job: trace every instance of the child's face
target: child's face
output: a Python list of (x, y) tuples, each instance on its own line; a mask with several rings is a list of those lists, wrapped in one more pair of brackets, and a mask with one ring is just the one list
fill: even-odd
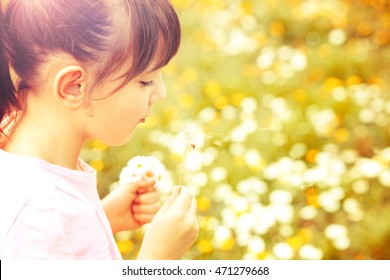
[(123, 145), (129, 141), (136, 127), (147, 119), (152, 113), (153, 105), (166, 97), (166, 90), (161, 73), (161, 69), (151, 72), (146, 71), (133, 79), (127, 84), (114, 93), (110, 94), (117, 88), (121, 81), (114, 77), (110, 78), (92, 94), (90, 106), (90, 117), (86, 120), (85, 131), (88, 138), (93, 138), (98, 139), (110, 145)]

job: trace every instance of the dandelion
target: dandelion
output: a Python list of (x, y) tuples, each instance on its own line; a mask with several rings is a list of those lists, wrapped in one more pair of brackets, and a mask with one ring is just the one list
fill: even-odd
[(203, 147), (204, 143), (204, 134), (202, 129), (199, 125), (193, 124), (189, 124), (179, 135), (179, 136), (184, 143), (187, 148), (199, 148)]
[(119, 181), (121, 185), (134, 183), (140, 180), (153, 181), (155, 182), (155, 187), (160, 189), (162, 182), (168, 177), (168, 172), (164, 165), (156, 158), (152, 156), (137, 156), (128, 161), (127, 166), (123, 168), (120, 174), (120, 179)]
[(196, 148), (201, 148), (204, 144), (204, 138), (205, 140), (204, 134), (202, 130), (198, 125), (192, 124), (188, 126), (178, 135), (183, 144), (184, 142), (184, 152), (182, 160), (180, 165), (179, 178), (179, 186), (181, 187), (183, 182), (184, 166), (188, 152)]

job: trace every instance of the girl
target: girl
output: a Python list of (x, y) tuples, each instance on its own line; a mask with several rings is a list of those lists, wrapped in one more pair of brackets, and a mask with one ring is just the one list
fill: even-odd
[[(179, 259), (197, 238), (196, 202), (186, 189), (175, 188), (166, 203), (159, 209), (159, 196), (152, 184), (143, 181), (117, 189), (100, 202), (96, 188), (96, 172), (78, 158), (84, 142), (90, 138), (95, 138), (112, 145), (121, 145), (127, 142), (138, 124), (143, 122), (151, 115), (154, 104), (165, 98), (166, 92), (160, 71), (177, 52), (180, 39), (180, 27), (177, 16), (168, 0), (11, 0), (4, 15), (0, 13), (0, 249), (0, 258), (25, 259), (121, 259), (112, 234), (121, 230), (133, 229), (143, 224), (151, 222), (145, 234), (138, 259)], [(15, 87), (11, 79), (9, 64), (18, 77)]]

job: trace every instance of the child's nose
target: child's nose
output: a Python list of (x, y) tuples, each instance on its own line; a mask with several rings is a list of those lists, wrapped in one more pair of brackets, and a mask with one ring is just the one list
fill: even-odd
[(160, 74), (157, 84), (154, 88), (154, 90), (152, 93), (151, 99), (150, 102), (152, 104), (159, 101), (164, 100), (167, 96), (167, 92), (165, 84)]
[(158, 97), (159, 101), (166, 99), (167, 95), (167, 90), (164, 82), (162, 78), (161, 77), (161, 82), (159, 87), (156, 89), (156, 93)]

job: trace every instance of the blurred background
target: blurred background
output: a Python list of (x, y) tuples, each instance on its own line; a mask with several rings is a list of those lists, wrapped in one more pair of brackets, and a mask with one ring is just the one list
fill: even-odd
[[(88, 142), (81, 156), (99, 171), (99, 191), (102, 197), (117, 183), (120, 172), (129, 159), (137, 155), (151, 155), (160, 159), (170, 172), (172, 184), (178, 184), (179, 170), (183, 155), (177, 148), (176, 136), (190, 123), (196, 123), (203, 131), (207, 140), (203, 146), (189, 153), (185, 164), (184, 182), (198, 198), (199, 239), (184, 259), (390, 259), (390, 150), (388, 146), (390, 139), (390, 4), (387, 0), (173, 0), (182, 23), (183, 37), (180, 52), (164, 71), (169, 97), (155, 107), (154, 114), (137, 132), (128, 145), (113, 148), (96, 141)], [(125, 259), (135, 259), (143, 236), (143, 229), (131, 232), (122, 232), (116, 235), (118, 246)], [(170, 192), (170, 184), (162, 191)]]

